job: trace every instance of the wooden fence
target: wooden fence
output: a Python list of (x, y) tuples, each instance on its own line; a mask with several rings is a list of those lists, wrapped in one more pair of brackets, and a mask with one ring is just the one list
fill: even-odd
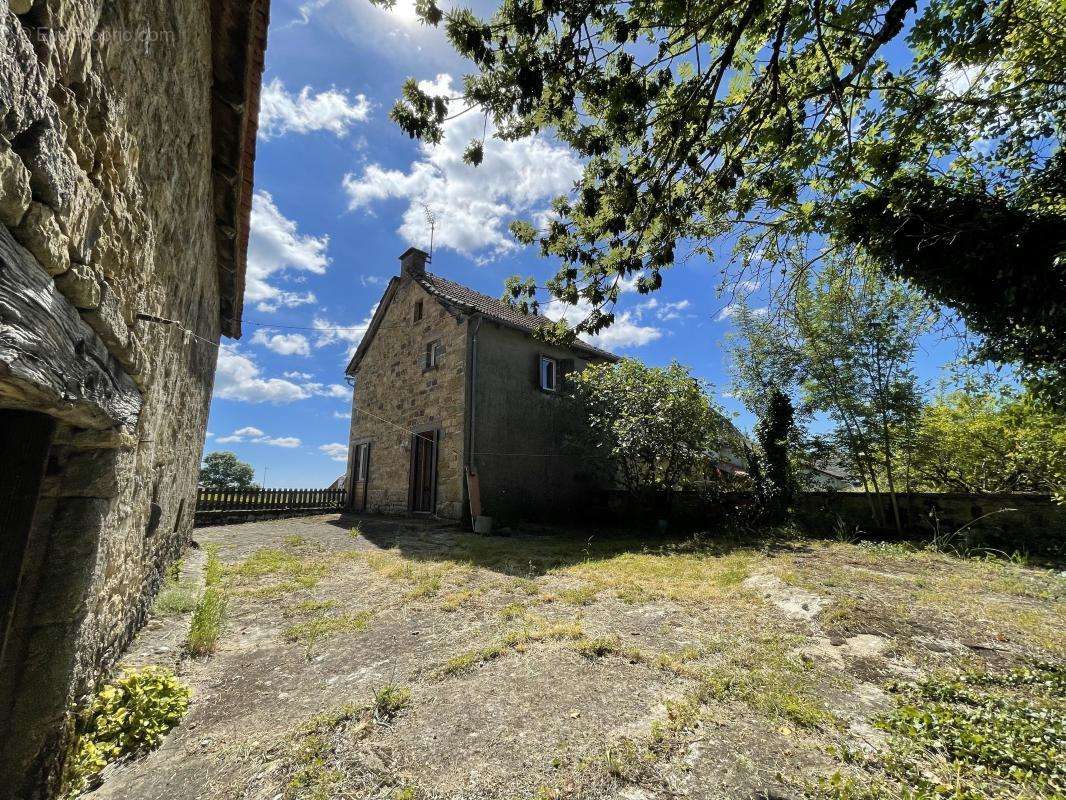
[(240, 517), (253, 518), (257, 516), (272, 517), (318, 513), (326, 513), (343, 510), (346, 505), (346, 492), (342, 490), (320, 489), (275, 489), (259, 488), (240, 490), (224, 490), (200, 487), (197, 491), (196, 514), (197, 523), (202, 524)]

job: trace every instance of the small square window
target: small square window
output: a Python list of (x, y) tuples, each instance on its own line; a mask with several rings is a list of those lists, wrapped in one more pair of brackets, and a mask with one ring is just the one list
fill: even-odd
[(420, 321), (423, 317), (423, 300), (419, 300), (415, 302), (413, 320), (416, 322)]
[(424, 368), (428, 370), (436, 368), (440, 365), (444, 352), (443, 342), (438, 339), (426, 344)]
[(542, 391), (553, 392), (557, 391), (557, 364), (556, 360), (542, 355), (539, 360), (539, 385)]

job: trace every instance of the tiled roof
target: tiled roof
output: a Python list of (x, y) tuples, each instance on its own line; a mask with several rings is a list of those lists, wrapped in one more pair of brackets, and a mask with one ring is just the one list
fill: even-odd
[[(501, 299), (491, 297), (439, 276), (429, 273), (425, 273), (416, 279), (425, 290), (439, 299), (468, 313), (480, 313), (494, 321), (530, 334), (547, 325), (553, 325), (554, 321), (542, 315), (536, 314), (524, 314), (512, 308)], [(619, 357), (579, 339), (572, 345), (574, 349), (612, 361), (618, 361)]]

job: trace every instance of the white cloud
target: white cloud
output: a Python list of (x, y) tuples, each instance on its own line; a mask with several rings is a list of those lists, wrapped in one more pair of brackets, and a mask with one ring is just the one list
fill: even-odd
[(287, 371), (283, 373), (284, 377), (297, 380), (309, 380), (314, 377), (312, 374), (298, 371)]
[(651, 313), (662, 321), (669, 321), (680, 318), (684, 312), (692, 305), (688, 299), (674, 302), (661, 302), (656, 298), (651, 298), (638, 305), (635, 315), (637, 319), (642, 318), (645, 312)]
[(360, 282), (362, 286), (375, 285), (383, 285), (389, 281), (388, 277), (373, 275), (369, 275), (367, 276), (360, 276)]
[[(484, 116), (472, 111), (445, 124), (445, 135), (441, 144), (420, 143), (420, 158), (405, 171), (385, 169), (375, 163), (366, 167), (362, 175), (346, 174), (343, 181), (351, 209), (370, 209), (376, 202), (392, 198), (408, 201), (398, 233), (410, 244), (426, 247), (429, 242), (429, 227), (423, 203), (437, 218), (434, 245), (449, 248), (467, 256), (487, 260), (518, 247), (505, 228), (515, 216), (544, 214), (550, 198), (569, 191), (581, 172), (581, 165), (569, 149), (553, 144), (540, 135), (513, 141), (491, 139), (494, 129), (490, 123), (486, 132)], [(484, 162), (477, 168), (464, 163), (462, 155), (470, 141), (485, 134)], [(420, 87), (429, 94), (455, 96), (450, 74), (440, 74), (434, 82), (421, 82)]]
[(268, 436), (261, 430), (255, 427), (249, 426), (235, 430), (232, 434), (217, 439), (217, 443), (239, 443), (246, 442), (263, 444), (285, 448), (296, 448), (300, 446), (301, 440), (295, 437), (274, 437)]
[(327, 385), (319, 383), (309, 383), (304, 386), (311, 393), (319, 396), (342, 399), (350, 399), (352, 395), (352, 389), (346, 385), (340, 384), (333, 384)]
[(255, 441), (273, 446), (285, 448), (296, 448), (300, 446), (301, 440), (296, 437), (263, 437)]
[(330, 238), (325, 235), (318, 237), (299, 233), (295, 222), (285, 217), (279, 210), (268, 192), (260, 190), (254, 193), (251, 215), (247, 273), (246, 300), (258, 303), (257, 308), (265, 312), (276, 310), (279, 306), (294, 306), (316, 302), (312, 292), (299, 293), (283, 290), (267, 281), (274, 275), (281, 275), (289, 271), (323, 274), (331, 261), (326, 254)]
[(314, 131), (327, 131), (340, 138), (345, 136), (354, 123), (367, 121), (372, 105), (363, 94), (354, 95), (350, 100), (345, 92), (334, 88), (314, 94), (310, 86), (305, 86), (296, 94), (289, 93), (280, 79), (276, 77), (262, 88), (259, 122), (259, 134), (264, 140), (290, 133), (303, 134)]
[(349, 420), (353, 417), (350, 411), (346, 412), (334, 411), (332, 416), (337, 419), (342, 419)]
[(310, 354), (309, 342), (306, 336), (296, 333), (276, 333), (266, 328), (258, 328), (252, 338), (252, 342), (264, 346), (273, 351), (282, 355), (295, 355), (306, 356)]
[(351, 357), (368, 329), (378, 305), (376, 302), (365, 318), (358, 325), (347, 325), (333, 322), (327, 318), (316, 316), (312, 322), (312, 326), (317, 332), (314, 347), (320, 348), (339, 343), (347, 343), (347, 358)]
[(347, 462), (348, 446), (341, 443), (332, 443), (321, 445), (318, 449), (335, 461), (342, 462)]
[(218, 364), (216, 373), (214, 395), (219, 398), (255, 403), (267, 402), (277, 404), (290, 403), (308, 398), (311, 394), (302, 386), (291, 381), (278, 378), (264, 378), (259, 367), (252, 357), (241, 352), (236, 345), (222, 345), (219, 350)]
[[(607, 349), (643, 346), (662, 337), (662, 330), (656, 327), (639, 325), (639, 316), (632, 311), (617, 312), (613, 324), (608, 328), (593, 336), (584, 335), (579, 337), (592, 344)], [(592, 309), (588, 304), (570, 305), (553, 299), (542, 312), (553, 320), (564, 319), (569, 326), (574, 326), (586, 318)]]

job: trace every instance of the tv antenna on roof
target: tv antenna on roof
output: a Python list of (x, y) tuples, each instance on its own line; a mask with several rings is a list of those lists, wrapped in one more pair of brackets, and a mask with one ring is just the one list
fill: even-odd
[(432, 260), (434, 244), (434, 238), (436, 222), (436, 215), (427, 202), (423, 200), (420, 202), (427, 222), (430, 228), (429, 260)]

